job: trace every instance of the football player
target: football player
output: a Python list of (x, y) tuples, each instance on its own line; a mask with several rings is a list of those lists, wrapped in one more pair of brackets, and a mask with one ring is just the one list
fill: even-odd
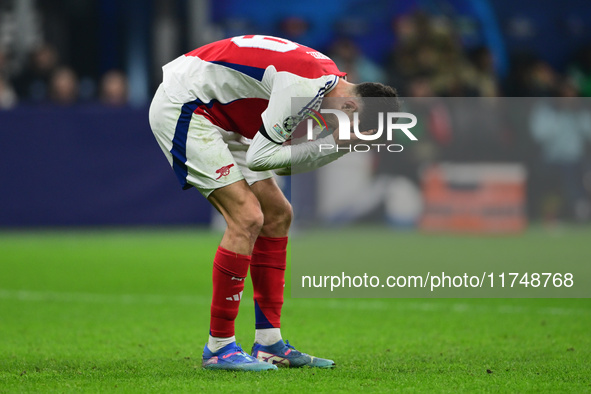
[[(346, 81), (345, 76), (328, 57), (313, 49), (281, 38), (258, 35), (246, 35), (226, 39), (203, 46), (177, 58), (163, 67), (163, 80), (151, 104), (149, 119), (154, 135), (173, 169), (183, 189), (194, 187), (224, 216), (227, 226), (213, 261), (213, 287), (209, 339), (203, 351), (203, 366), (209, 369), (254, 370), (277, 369), (276, 365), (290, 367), (307, 366), (329, 368), (336, 364), (331, 360), (314, 357), (298, 351), (281, 337), (280, 326), (289, 227), (292, 219), (292, 208), (273, 178), (273, 169), (288, 174), (291, 167), (301, 166), (312, 169), (333, 161), (345, 153), (337, 149), (341, 145), (354, 143), (358, 139), (353, 132), (348, 140), (339, 140), (338, 129), (322, 138), (296, 145), (288, 144), (294, 129), (310, 111), (318, 109), (326, 98), (334, 98), (332, 108), (340, 110), (350, 116), (357, 111), (363, 125), (363, 97), (396, 97), (395, 89), (378, 83), (353, 84)], [(243, 291), (245, 281), (249, 268), (253, 284), (256, 327), (254, 344), (251, 354), (244, 352), (236, 343), (234, 325)], [(294, 112), (291, 101), (293, 97), (311, 98), (301, 110)], [(322, 143), (333, 149), (318, 149)]]

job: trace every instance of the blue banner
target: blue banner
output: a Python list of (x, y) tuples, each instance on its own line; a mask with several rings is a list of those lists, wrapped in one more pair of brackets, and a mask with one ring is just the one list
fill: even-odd
[(11, 111), (0, 111), (0, 147), (1, 151), (0, 182), (0, 227), (61, 226), (194, 224), (208, 222), (211, 214), (209, 203), (194, 189), (183, 191), (151, 132), (148, 122), (148, 108), (111, 108), (89, 105), (63, 108), (23, 106)]

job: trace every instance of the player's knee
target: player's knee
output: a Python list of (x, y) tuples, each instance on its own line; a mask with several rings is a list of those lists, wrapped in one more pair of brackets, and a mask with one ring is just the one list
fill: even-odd
[(262, 211), (259, 209), (249, 213), (245, 219), (244, 224), (244, 228), (252, 235), (256, 237), (260, 232), (264, 224), (264, 217)]
[(266, 229), (274, 232), (276, 231), (283, 232), (289, 229), (293, 218), (293, 211), (291, 206), (287, 201), (283, 204), (282, 204), (269, 212), (265, 212), (265, 225), (264, 225)]
[(290, 226), (293, 219), (293, 210), (291, 204), (287, 203), (286, 203), (284, 207), (281, 208), (278, 219), (281, 224), (287, 227), (289, 227)]
[(252, 238), (256, 238), (260, 232), (264, 223), (264, 217), (262, 212), (259, 207), (251, 207), (250, 209), (246, 209), (236, 216), (232, 222), (233, 223), (228, 223), (230, 228), (235, 231), (241, 233), (246, 237)]

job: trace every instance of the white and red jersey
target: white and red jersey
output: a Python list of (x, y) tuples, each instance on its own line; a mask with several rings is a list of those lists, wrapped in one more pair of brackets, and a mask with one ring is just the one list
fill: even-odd
[(319, 103), (325, 94), (335, 87), (339, 77), (346, 74), (339, 71), (333, 61), (318, 51), (284, 39), (259, 35), (246, 35), (226, 39), (206, 45), (177, 58), (163, 67), (163, 88), (170, 99), (176, 103), (197, 103), (195, 113), (205, 117), (215, 125), (225, 130), (238, 133), (251, 140), (263, 124), (270, 139), (280, 144), (290, 138), (292, 126), (289, 118), (293, 115), (291, 97), (310, 97)]

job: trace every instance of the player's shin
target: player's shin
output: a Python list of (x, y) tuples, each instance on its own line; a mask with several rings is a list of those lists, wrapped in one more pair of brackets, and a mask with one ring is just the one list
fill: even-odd
[(283, 305), (283, 295), (285, 283), (286, 255), (288, 237), (275, 238), (259, 236), (255, 243), (250, 267), (254, 294), (256, 327), (255, 342), (264, 345), (271, 345), (281, 340), (280, 325), (281, 310)]
[(211, 307), (210, 336), (208, 344), (208, 348), (213, 352), (234, 341), (234, 322), (238, 313), (240, 301), (242, 297), (244, 286), (244, 280), (247, 275), (250, 262), (252, 257), (235, 253), (221, 247), (219, 247), (214, 259), (213, 273), (212, 277), (213, 281), (213, 293)]

